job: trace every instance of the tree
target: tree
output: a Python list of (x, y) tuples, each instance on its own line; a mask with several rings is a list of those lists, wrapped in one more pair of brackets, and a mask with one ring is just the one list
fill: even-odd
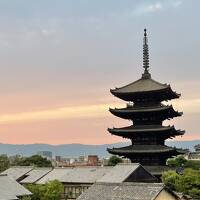
[(178, 168), (179, 167), (183, 167), (187, 162), (187, 160), (183, 157), (185, 156), (180, 155), (178, 156), (173, 158), (169, 158), (167, 161), (167, 165), (170, 167), (174, 167)]
[(64, 191), (64, 186), (58, 180), (54, 180), (49, 182), (44, 185), (30, 184), (26, 185), (26, 187), (28, 190), (32, 192), (31, 200), (60, 200), (62, 195)]
[(17, 166), (20, 161), (24, 159), (23, 158), (21, 155), (14, 155), (9, 157), (10, 165), (13, 166)]
[(185, 163), (185, 168), (190, 168), (196, 170), (200, 170), (200, 161), (198, 160), (188, 160), (186, 164)]
[(50, 181), (46, 186), (46, 191), (44, 195), (44, 200), (59, 200), (61, 199), (61, 195), (62, 195), (64, 191), (64, 187), (62, 183), (61, 183), (57, 180), (53, 180), (55, 181)]
[(38, 155), (34, 155), (30, 157), (25, 157), (21, 159), (18, 160), (18, 162), (16, 162), (16, 165), (21, 166), (29, 166), (44, 167), (52, 167), (51, 161), (47, 160), (48, 159), (41, 157), (43, 156)]
[(111, 156), (108, 161), (108, 165), (110, 166), (114, 166), (118, 164), (119, 163), (123, 162), (122, 158), (121, 158), (117, 156)]
[(10, 164), (8, 156), (4, 154), (0, 155), (0, 172), (1, 172), (9, 168)]
[(45, 185), (33, 184), (28, 184), (26, 185), (25, 185), (28, 190), (32, 193), (31, 200), (42, 200), (40, 199), (44, 198), (44, 194), (46, 190), (45, 187)]
[(170, 187), (169, 188), (178, 192), (183, 192), (181, 193), (187, 194), (194, 198), (199, 199), (200, 199), (200, 170), (186, 169), (185, 168), (182, 175), (180, 175), (173, 171), (164, 172), (162, 176), (162, 180), (166, 186)]
[(24, 196), (26, 197), (22, 197), (22, 200), (31, 200), (33, 199), (29, 196)]
[(168, 172), (164, 172), (162, 176), (162, 180), (165, 184), (166, 186), (172, 190), (177, 190), (177, 183), (179, 179), (179, 175), (174, 171), (166, 171)]

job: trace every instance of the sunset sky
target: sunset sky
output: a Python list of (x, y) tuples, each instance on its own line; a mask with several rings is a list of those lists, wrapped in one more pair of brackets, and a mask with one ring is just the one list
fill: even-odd
[(184, 115), (180, 118), (165, 122), (165, 124), (175, 124), (176, 128), (186, 130), (185, 136), (176, 138), (176, 140), (191, 140), (200, 139), (199, 125), (200, 121), (200, 30), (199, 22), (200, 16), (200, 0), (164, 0), (156, 1), (150, 0), (146, 1), (128, 0), (41, 0), (0, 0), (0, 143), (20, 144), (27, 143), (39, 143), (60, 144), (69, 143), (100, 144), (124, 141), (119, 137), (111, 136), (107, 131), (107, 127), (117, 127), (129, 125), (129, 122), (112, 116), (108, 111), (108, 107), (125, 106), (124, 102), (119, 100), (110, 94), (110, 88), (119, 87), (139, 79), (142, 73), (142, 48), (143, 30), (146, 26), (148, 32), (150, 51), (150, 70), (153, 79), (163, 83), (170, 83), (173, 90), (182, 94), (181, 98), (171, 102), (178, 111), (183, 111)]

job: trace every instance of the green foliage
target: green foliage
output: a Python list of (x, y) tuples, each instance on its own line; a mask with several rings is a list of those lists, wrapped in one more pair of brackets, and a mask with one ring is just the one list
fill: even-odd
[(1, 155), (0, 156), (0, 172), (1, 172), (9, 168), (10, 164), (9, 159), (7, 156), (8, 155), (3, 154)]
[(179, 179), (179, 175), (174, 171), (166, 171), (168, 172), (164, 172), (162, 176), (162, 180), (165, 184), (166, 186), (172, 190), (176, 190), (177, 183)]
[(117, 156), (111, 156), (108, 161), (108, 166), (113, 166), (117, 165), (117, 164), (122, 162), (123, 161), (122, 158), (121, 158)]
[(190, 168), (196, 170), (200, 170), (200, 161), (198, 160), (188, 160), (185, 165), (185, 168)]
[(195, 170), (199, 170), (200, 168), (200, 161), (196, 160), (187, 160), (183, 157), (185, 156), (180, 155), (179, 156), (172, 158), (168, 159), (167, 161), (167, 165), (170, 167), (177, 168), (181, 167), (194, 169)]
[(31, 200), (31, 197), (29, 196), (24, 196), (26, 197), (22, 197), (22, 200)]
[(44, 197), (45, 189), (46, 186), (44, 185), (31, 184), (27, 184), (26, 187), (32, 194), (31, 199), (32, 200), (40, 200)]
[(42, 157), (39, 155), (34, 155), (30, 157), (22, 157), (18, 155), (12, 156), (8, 158), (8, 157), (9, 156), (1, 154), (3, 155), (0, 155), (0, 172), (1, 172), (7, 169), (11, 166), (28, 166), (45, 167), (52, 167), (51, 161), (47, 160), (47, 159)]
[(38, 155), (34, 155), (30, 157), (25, 157), (18, 160), (15, 164), (19, 166), (29, 166), (44, 167), (52, 167), (51, 161), (47, 160), (48, 159), (41, 157), (43, 156)]
[(61, 195), (64, 191), (64, 186), (59, 181), (55, 180), (50, 182), (46, 185), (46, 191), (44, 195), (45, 196), (44, 200), (60, 200), (61, 196)]
[(61, 196), (64, 191), (64, 186), (59, 181), (55, 180), (53, 181), (51, 181), (44, 185), (38, 185), (30, 184), (26, 185), (26, 188), (30, 191), (31, 191), (33, 195), (31, 196), (31, 200), (60, 200), (61, 198)]
[(182, 192), (191, 196), (194, 198), (200, 199), (200, 170), (186, 169), (185, 169), (182, 176), (173, 171), (164, 172), (162, 176), (162, 180), (165, 184), (169, 188), (178, 192)]
[(15, 156), (10, 156), (9, 159), (11, 167), (12, 166), (17, 166), (17, 164), (24, 158), (20, 155), (13, 155)]
[(170, 167), (179, 167), (186, 166), (184, 165), (188, 162), (187, 161), (184, 157), (185, 156), (180, 155), (179, 156), (172, 158), (168, 159), (167, 161), (167, 165)]

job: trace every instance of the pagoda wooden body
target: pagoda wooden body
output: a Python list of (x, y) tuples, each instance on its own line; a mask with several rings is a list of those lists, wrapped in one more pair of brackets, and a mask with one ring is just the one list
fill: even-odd
[(184, 134), (184, 131), (178, 130), (173, 126), (163, 126), (163, 121), (167, 119), (171, 119), (182, 115), (182, 113), (174, 110), (172, 105), (165, 105), (161, 102), (181, 97), (180, 94), (178, 94), (171, 89), (170, 85), (160, 83), (152, 79), (148, 70), (149, 66), (148, 56), (148, 47), (146, 33), (145, 29), (143, 52), (143, 61), (144, 73), (142, 74), (142, 78), (130, 84), (123, 87), (111, 90), (112, 94), (117, 97), (128, 102), (129, 102), (125, 108), (120, 108), (110, 109), (110, 112), (114, 115), (123, 119), (131, 120), (133, 124), (127, 127), (107, 129), (111, 134), (130, 139), (132, 143), (130, 146), (108, 149), (108, 153), (114, 154), (128, 158), (133, 162), (137, 162), (143, 165), (166, 165), (166, 159), (170, 157), (175, 156), (182, 153), (182, 151), (165, 145), (165, 139), (172, 138)]

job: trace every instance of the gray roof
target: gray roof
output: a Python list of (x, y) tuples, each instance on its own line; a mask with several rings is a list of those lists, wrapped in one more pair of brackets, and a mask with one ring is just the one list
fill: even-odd
[(10, 200), (19, 199), (16, 197), (26, 196), (31, 195), (31, 192), (30, 192), (16, 181), (7, 175), (0, 175), (0, 200)]
[(56, 168), (54, 169), (50, 172), (47, 174), (42, 178), (35, 183), (40, 184), (44, 184), (49, 181), (56, 180), (62, 181), (61, 180), (64, 175), (65, 177), (65, 175), (73, 170), (73, 168)]
[(164, 189), (164, 185), (160, 183), (96, 183), (92, 186), (77, 199), (78, 200), (128, 200), (154, 200), (160, 192)]
[(19, 182), (22, 183), (34, 183), (50, 172), (52, 169), (53, 168), (36, 168), (34, 169), (25, 175), (27, 175), (27, 177), (21, 181)]
[(6, 174), (13, 178), (13, 179), (17, 180), (19, 179), (29, 172), (33, 169), (33, 167), (25, 166), (18, 166), (14, 167), (11, 167), (8, 169), (2, 172), (1, 174)]
[(138, 163), (132, 163), (128, 164), (119, 164), (114, 167), (101, 178), (98, 180), (96, 181), (99, 182), (116, 183), (120, 183), (124, 181), (139, 167), (141, 167), (142, 166)]
[(113, 167), (78, 167), (74, 168), (59, 179), (61, 182), (76, 183), (90, 183), (88, 184), (94, 183), (108, 172)]

